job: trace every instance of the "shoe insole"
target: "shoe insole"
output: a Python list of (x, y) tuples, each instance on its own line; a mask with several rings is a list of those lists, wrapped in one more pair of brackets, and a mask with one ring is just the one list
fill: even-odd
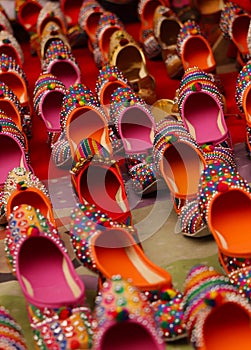
[(162, 44), (163, 42), (166, 46), (175, 45), (177, 44), (177, 38), (180, 31), (181, 26), (180, 25), (176, 20), (167, 18), (162, 20), (160, 30), (160, 40)]
[(144, 326), (132, 321), (128, 321), (124, 322), (119, 322), (110, 327), (104, 334), (102, 338), (101, 343), (100, 350), (159, 350), (160, 348), (149, 332)]
[(31, 206), (36, 209), (39, 209), (43, 216), (47, 218), (51, 223), (52, 221), (52, 217), (51, 219), (52, 212), (48, 206), (49, 205), (45, 202), (44, 195), (35, 191), (31, 189), (27, 189), (23, 191), (20, 191), (10, 198), (8, 202), (7, 210), (7, 214), (10, 214), (15, 206), (19, 206), (23, 204), (26, 204)]
[(251, 233), (250, 228), (251, 208), (251, 199), (244, 193), (236, 189), (222, 193), (213, 202), (209, 214), (211, 224), (215, 233), (223, 248), (228, 250), (232, 253), (236, 253), (236, 255), (243, 256), (251, 255)]
[(143, 152), (148, 150), (148, 149), (153, 147), (154, 131), (154, 126), (152, 121), (149, 117), (146, 112), (141, 109), (136, 107), (133, 107), (126, 110), (121, 117), (119, 127), (120, 131), (120, 135), (125, 148), (126, 152), (131, 153), (138, 153)]
[(24, 155), (21, 150), (20, 147), (16, 141), (15, 141), (10, 137), (6, 135), (1, 135), (0, 140), (0, 162), (1, 166), (0, 177), (0, 184), (4, 184), (6, 180), (8, 173), (16, 167), (24, 167)]
[(186, 42), (184, 46), (182, 58), (185, 65), (185, 69), (196, 66), (197, 67), (203, 70), (207, 71), (213, 67), (214, 67), (216, 63), (211, 49), (209, 45), (206, 41), (202, 36), (191, 36)]
[(96, 39), (96, 34), (99, 21), (102, 14), (101, 12), (97, 11), (98, 12), (93, 12), (86, 20), (86, 25), (88, 32), (88, 34), (92, 42)]
[(229, 350), (246, 349), (251, 349), (251, 328), (250, 315), (239, 305), (232, 303), (230, 301), (217, 307), (213, 310), (206, 319), (203, 328), (203, 335), (205, 346), (203, 349), (208, 350), (214, 350), (225, 349)]
[(111, 26), (104, 30), (104, 31), (101, 37), (100, 42), (100, 47), (103, 58), (105, 61), (108, 60), (108, 56), (110, 44), (110, 39), (113, 33), (118, 30), (121, 29), (120, 26), (115, 24), (116, 25)]
[(19, 113), (14, 104), (10, 100), (4, 99), (0, 99), (0, 110), (4, 112), (8, 117), (10, 117), (19, 128), (21, 131), (22, 129), (22, 124), (21, 117)]
[(109, 167), (90, 163), (89, 165), (81, 175), (78, 186), (78, 194), (81, 201), (90, 203), (94, 204), (110, 216), (115, 220), (117, 218), (121, 216), (121, 214), (127, 212), (129, 207), (125, 193), (122, 189), (123, 184), (122, 179), (118, 179), (117, 175), (115, 174), (115, 170), (113, 170)]
[(228, 131), (224, 121), (224, 117), (223, 112), (220, 107), (212, 97), (208, 94), (202, 92), (198, 92), (188, 96), (184, 104), (184, 108), (183, 113), (184, 122), (193, 138), (197, 141), (198, 144), (202, 144), (217, 141), (222, 140)]
[(80, 78), (80, 74), (78, 69), (76, 65), (69, 60), (56, 60), (55, 62), (51, 64), (50, 69), (50, 73), (54, 75), (56, 77), (64, 84), (67, 89), (72, 85), (78, 83)]
[(104, 147), (109, 151), (108, 140), (108, 133), (107, 126), (105, 121), (95, 110), (91, 109), (87, 106), (88, 107), (79, 108), (74, 111), (71, 117), (68, 122), (67, 133), (68, 133), (67, 137), (69, 142), (72, 146), (72, 151), (74, 152), (79, 143), (83, 140), (88, 138), (92, 138), (100, 143)]
[(166, 149), (163, 155), (163, 159), (161, 165), (161, 169), (162, 175), (172, 193), (174, 193), (184, 197), (194, 195), (198, 192), (198, 188), (202, 170), (204, 169), (204, 164), (198, 153), (189, 145), (181, 141), (174, 144)]
[(149, 289), (147, 287), (154, 289), (154, 287), (161, 285), (169, 285), (171, 280), (169, 273), (151, 262), (137, 245), (133, 243), (134, 241), (129, 239), (124, 231), (115, 229), (109, 229), (99, 234), (93, 242), (93, 248), (95, 251), (95, 258), (99, 267), (104, 275), (110, 278), (114, 275), (120, 274), (123, 278), (132, 280), (132, 283), (140, 288), (144, 288)]
[(144, 74), (145, 70), (145, 64), (138, 48), (134, 45), (128, 45), (123, 48), (121, 48), (117, 56), (115, 64), (128, 80), (130, 82), (137, 81), (142, 78), (143, 78), (148, 74)]
[(48, 131), (54, 131), (59, 130), (60, 132), (60, 112), (61, 112), (64, 95), (64, 93), (60, 91), (54, 90), (55, 91), (51, 91), (45, 95), (43, 101), (41, 101), (42, 105), (41, 110), (42, 117), (45, 122)]
[(80, 296), (81, 290), (71, 273), (68, 263), (59, 249), (59, 248), (48, 239), (41, 237), (31, 237), (24, 242), (20, 251), (18, 258), (18, 265), (19, 273), (25, 286), (27, 293), (38, 302), (48, 304), (49, 307), (52, 304), (62, 304), (74, 300), (76, 297)]
[(240, 52), (245, 54), (249, 53), (248, 44), (248, 33), (251, 20), (249, 15), (239, 15), (241, 16), (237, 16), (233, 22), (232, 27), (232, 32), (233, 40), (237, 46)]

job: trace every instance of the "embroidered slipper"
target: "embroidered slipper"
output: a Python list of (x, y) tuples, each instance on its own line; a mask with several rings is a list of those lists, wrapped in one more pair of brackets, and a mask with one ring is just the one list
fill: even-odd
[[(207, 222), (204, 215), (201, 210), (199, 199), (199, 193), (197, 198), (188, 202), (184, 204), (180, 211), (179, 222), (183, 235), (191, 237), (200, 237), (212, 234), (211, 233), (207, 226)], [(237, 167), (234, 156), (234, 153), (232, 149), (223, 147), (215, 147), (211, 145), (202, 148), (206, 164), (209, 164), (216, 161), (226, 164), (233, 169), (236, 169)], [(203, 172), (202, 170), (201, 176), (203, 176)]]
[[(82, 281), (76, 272), (72, 263), (55, 227), (53, 227), (39, 211), (30, 206), (24, 204), (15, 208), (9, 219), (7, 234), (5, 243), (6, 251), (6, 256), (11, 268), (19, 283), (27, 304), (27, 310), (31, 327), (33, 332), (34, 344), (36, 348), (63, 348), (76, 349), (92, 347), (92, 320), (89, 307), (84, 304), (85, 300), (85, 287)], [(49, 274), (48, 269), (53, 273)]]
[(146, 59), (144, 54), (142, 50), (138, 44), (129, 33), (127, 33), (125, 29), (121, 29), (116, 31), (112, 34), (110, 38), (109, 53), (109, 63), (114, 66), (117, 66), (129, 82), (135, 92), (149, 104), (153, 103), (157, 100), (155, 89), (155, 81), (152, 75), (149, 74), (146, 63)]
[(0, 56), (0, 80), (8, 86), (12, 90), (19, 100), (20, 103), (24, 110), (24, 112), (28, 118), (32, 111), (32, 108), (30, 104), (29, 93), (29, 86), (28, 82), (27, 77), (23, 69), (12, 57), (2, 53)]
[(191, 20), (187, 20), (183, 25), (178, 35), (177, 42), (177, 52), (181, 59), (183, 65), (184, 71), (195, 66), (202, 70), (206, 72), (214, 72), (216, 67), (216, 63), (212, 49), (206, 37), (206, 34), (202, 30), (198, 23)]
[(0, 306), (0, 327), (1, 331), (0, 340), (0, 348), (4, 349), (15, 350), (28, 350), (28, 347), (26, 341), (24, 337), (23, 331), (20, 325), (13, 317), (10, 313), (4, 306)]
[(107, 115), (108, 119), (110, 119), (109, 112), (110, 105), (113, 92), (119, 87), (129, 87), (129, 83), (128, 81), (123, 74), (118, 68), (117, 66), (113, 66), (109, 64), (105, 64), (99, 71), (98, 76), (96, 82), (95, 91), (97, 95), (98, 99), (100, 103), (107, 111)]
[(143, 99), (142, 99), (129, 87), (118, 87), (113, 93), (111, 98), (110, 117), (116, 128), (121, 138), (126, 154), (134, 156), (140, 153), (144, 154), (146, 156), (152, 150), (155, 130), (156, 126), (155, 121), (148, 106)]
[(94, 48), (93, 48), (96, 41), (96, 35), (99, 22), (101, 16), (105, 11), (104, 9), (97, 1), (93, 0), (85, 0), (82, 4), (80, 10), (78, 22), (81, 29), (85, 31), (88, 36), (89, 41), (88, 42), (88, 48), (92, 53)]
[(202, 149), (191, 137), (187, 130), (183, 127), (182, 123), (168, 120), (163, 120), (162, 122), (158, 123), (155, 135), (153, 156), (157, 170), (163, 178), (171, 192), (173, 199), (174, 208), (177, 214), (179, 214), (182, 207), (187, 201), (191, 201), (197, 198), (199, 184), (201, 173), (205, 166), (206, 162)]
[[(10, 118), (16, 125), (19, 129), (20, 131), (24, 131), (27, 136), (29, 136), (29, 133), (27, 127), (31, 126), (31, 124), (27, 124), (28, 120), (21, 105), (20, 104), (19, 100), (12, 90), (8, 87), (8, 85), (2, 82), (0, 84), (0, 110)], [(31, 119), (29, 118), (30, 123), (31, 123)]]
[(155, 58), (161, 56), (161, 48), (153, 30), (154, 26), (154, 13), (157, 7), (161, 5), (165, 5), (164, 1), (160, 0), (140, 0), (138, 3), (138, 16), (140, 21), (139, 40), (142, 43), (144, 51), (149, 59)]
[(39, 210), (43, 216), (45, 216), (50, 223), (56, 228), (56, 224), (53, 212), (52, 204), (50, 198), (49, 193), (47, 189), (39, 179), (30, 171), (23, 167), (19, 167), (11, 170), (8, 175), (6, 181), (4, 185), (2, 201), (5, 210), (5, 214), (6, 222), (15, 207), (25, 203)]
[(113, 219), (117, 221), (126, 223), (131, 222), (131, 215), (125, 187), (120, 169), (118, 164), (115, 160), (111, 158), (111, 154), (99, 143), (94, 139), (89, 138), (87, 139), (83, 139), (78, 145), (75, 154), (71, 170), (73, 187), (80, 203), (87, 204), (93, 204), (100, 210), (107, 214)]
[(229, 1), (225, 3), (223, 8), (221, 12), (221, 16), (219, 24), (221, 30), (223, 34), (226, 39), (230, 39), (236, 46), (238, 51), (237, 58), (238, 63), (242, 66), (246, 64), (251, 57), (249, 47), (248, 49), (249, 38), (248, 34), (250, 26), (251, 18), (250, 14), (245, 11), (241, 6), (233, 2)]
[(46, 24), (41, 37), (40, 42), (39, 49), (37, 53), (41, 61), (45, 58), (46, 51), (52, 41), (61, 41), (67, 46), (69, 51), (71, 51), (71, 45), (66, 35), (66, 34), (63, 33), (61, 29), (55, 22), (51, 21)]
[[(242, 258), (244, 263), (245, 258), (251, 259), (251, 248), (248, 239), (248, 222), (247, 218), (251, 209), (251, 191), (250, 187), (245, 179), (241, 177), (237, 170), (224, 163), (217, 161), (209, 163), (205, 169), (201, 179), (199, 195), (201, 200), (199, 201), (200, 209), (217, 244), (218, 248), (220, 261), (224, 269), (229, 272), (222, 256), (225, 255), (229, 257)], [(237, 231), (238, 233), (238, 240), (237, 237)]]
[[(122, 342), (124, 348), (135, 350), (141, 349), (164, 350), (165, 344), (162, 338), (162, 334), (158, 324), (154, 316), (154, 312), (144, 294), (130, 282), (124, 279), (120, 276), (113, 276), (112, 278), (104, 282), (95, 301), (94, 314), (94, 320), (95, 324), (94, 333), (94, 348), (97, 350), (103, 350), (107, 349), (114, 350), (120, 348)], [(110, 302), (106, 303), (108, 299)]]
[(42, 36), (46, 35), (46, 28), (48, 24), (48, 23), (53, 22), (54, 24), (62, 34), (67, 35), (67, 25), (66, 20), (59, 3), (51, 1), (47, 1), (41, 10), (38, 17), (37, 24), (37, 33), (40, 39)]
[[(94, 48), (93, 53), (95, 62), (98, 68), (100, 68), (109, 62), (109, 49), (111, 38), (113, 33), (119, 30), (124, 30), (124, 25), (116, 14), (109, 11), (105, 11), (105, 12), (101, 14), (98, 24), (96, 32), (96, 40), (94, 44)], [(110, 62), (110, 63), (115, 66), (117, 65)]]
[(42, 5), (36, 0), (15, 0), (15, 6), (16, 16), (18, 21), (29, 34), (34, 33), (36, 33), (36, 29), (38, 17), (40, 12), (42, 8)]
[[(147, 257), (134, 238), (137, 235), (136, 228), (115, 222), (94, 206), (88, 205), (77, 204), (71, 215), (70, 233), (73, 246), (76, 250), (76, 254), (84, 266), (101, 275), (105, 279), (110, 279), (115, 275), (120, 275), (125, 279), (130, 279), (134, 285), (142, 291), (148, 292), (172, 287), (172, 279), (169, 273), (164, 269), (156, 265), (151, 261)], [(144, 274), (141, 273), (144, 268)]]
[(33, 94), (33, 104), (35, 113), (42, 119), (45, 124), (47, 131), (49, 139), (59, 136), (61, 129), (60, 119), (63, 100), (66, 94), (66, 89), (63, 83), (59, 80), (52, 74), (41, 74), (38, 78), (35, 83)]
[(3, 187), (6, 181), (8, 174), (13, 168), (18, 167), (23, 167), (30, 170), (30, 160), (28, 150), (28, 144), (27, 139), (17, 126), (13, 121), (13, 120), (5, 115), (4, 112), (0, 111), (0, 138), (1, 150), (0, 159), (1, 157), (2, 170), (0, 176), (0, 186)]
[(161, 53), (163, 61), (164, 61), (167, 73), (170, 78), (176, 78), (181, 77), (184, 72), (182, 62), (180, 58), (177, 53), (177, 44), (178, 36), (182, 27), (182, 24), (180, 20), (176, 15), (170, 8), (163, 6), (158, 6), (154, 12), (153, 23), (153, 28), (154, 34), (158, 42), (161, 49)]
[(80, 83), (81, 79), (81, 71), (79, 66), (72, 52), (66, 44), (61, 40), (52, 40), (49, 44), (45, 53), (44, 60), (42, 60), (42, 74), (48, 74), (46, 73), (52, 74), (59, 80), (64, 84), (67, 89), (71, 86), (75, 84)]
[(231, 143), (230, 136), (224, 115), (224, 104), (221, 92), (213, 77), (199, 68), (197, 66), (186, 70), (181, 80), (178, 95), (178, 107), (184, 126), (200, 146), (207, 143), (217, 145), (224, 141)]
[(109, 138), (109, 134), (107, 118), (94, 93), (83, 84), (76, 84), (67, 89), (63, 104), (60, 118), (61, 129), (65, 134), (70, 146), (72, 158), (74, 158), (75, 152), (78, 145), (83, 139), (92, 138), (98, 142), (107, 149), (109, 153), (112, 153), (111, 143)]
[(213, 268), (203, 265), (195, 265), (189, 272), (186, 279), (184, 289), (184, 318), (188, 334), (188, 338), (196, 349), (200, 350), (219, 349), (234, 349), (240, 347), (249, 348), (251, 344), (251, 332), (250, 327), (251, 309), (247, 300), (240, 295), (238, 289), (232, 285), (227, 277), (220, 274)]

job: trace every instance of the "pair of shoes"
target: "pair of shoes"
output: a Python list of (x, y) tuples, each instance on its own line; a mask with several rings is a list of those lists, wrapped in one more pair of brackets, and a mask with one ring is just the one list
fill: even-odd
[[(150, 303), (149, 307), (149, 311), (153, 309), (154, 317), (162, 331), (162, 338), (171, 341), (186, 336), (186, 331), (184, 326), (182, 305), (183, 299), (182, 294), (173, 288), (171, 282), (171, 277), (169, 273), (157, 266), (147, 258), (142, 249), (138, 244), (139, 237), (134, 226), (127, 226), (114, 221), (108, 216), (93, 205), (85, 205), (77, 204), (71, 215), (70, 234), (73, 247), (76, 255), (83, 265), (92, 271), (99, 274), (99, 279), (101, 292), (97, 298), (103, 300), (104, 295), (104, 288), (111, 285), (111, 281), (118, 281), (114, 284), (124, 284), (123, 280), (129, 280), (133, 291), (138, 289)], [(111, 325), (110, 322), (115, 316), (118, 321), (117, 307), (110, 316), (106, 315), (106, 309), (102, 315), (107, 317), (105, 325)], [(109, 310), (114, 307), (113, 301), (116, 302), (117, 296), (110, 297)], [(126, 289), (119, 289), (118, 293), (122, 298), (123, 293)], [(126, 307), (126, 302), (127, 298), (123, 298), (125, 303), (116, 306)], [(107, 287), (107, 291), (111, 294), (111, 290)], [(97, 334), (103, 334), (98, 329)], [(97, 339), (94, 331), (94, 343), (96, 338)], [(144, 269), (144, 275), (140, 272)], [(123, 318), (120, 321), (127, 320)]]
[(233, 2), (229, 1), (225, 3), (225, 4), (222, 10), (221, 15), (219, 26), (225, 38), (231, 40), (237, 48), (237, 61), (240, 66), (244, 66), (248, 61), (251, 57), (250, 55), (249, 42), (249, 32), (251, 17), (251, 15), (247, 12), (239, 5)]
[(90, 309), (85, 303), (85, 287), (80, 277), (76, 272), (67, 252), (60, 238), (57, 230), (39, 211), (28, 205), (23, 204), (14, 208), (8, 220), (8, 226), (5, 243), (6, 253), (6, 257), (12, 271), (19, 283), (26, 301), (27, 311), (34, 339), (34, 346), (37, 348), (85, 349), (92, 348), (92, 319)]
[(250, 328), (251, 314), (251, 310), (250, 305), (247, 299), (241, 296), (237, 288), (230, 283), (229, 278), (219, 273), (212, 267), (204, 265), (197, 265), (192, 267), (187, 276), (185, 281), (184, 292), (184, 318), (188, 334), (188, 338), (192, 343), (194, 348), (199, 350), (214, 349), (236, 349), (240, 347), (247, 350), (251, 345), (251, 332)]
[(164, 180), (168, 187), (171, 193), (175, 210), (179, 217), (183, 234), (193, 237), (197, 237), (210, 234), (207, 230), (203, 230), (205, 228), (205, 221), (200, 214), (197, 200), (200, 187), (199, 187), (203, 170), (207, 168), (208, 164), (213, 160), (223, 160), (229, 164), (234, 165), (234, 161), (232, 149), (228, 148), (209, 146), (202, 147), (195, 141), (184, 127), (181, 121), (177, 121), (168, 119), (165, 119), (157, 124), (154, 142), (154, 149), (153, 156), (157, 171)]
[[(158, 350), (164, 350), (165, 345), (160, 328), (154, 317), (154, 312), (148, 299), (141, 291), (130, 282), (117, 275), (105, 281), (101, 287), (95, 301), (93, 316), (89, 307), (85, 302), (85, 286), (76, 272), (56, 229), (52, 228), (40, 212), (29, 206), (21, 205), (14, 210), (10, 217), (6, 241), (6, 255), (11, 268), (19, 283), (27, 303), (27, 310), (34, 337), (34, 343), (36, 347), (48, 347), (71, 349), (103, 349), (107, 348), (111, 349), (119, 347), (122, 340), (131, 349), (141, 346)], [(46, 267), (54, 273), (48, 275)]]
[[(127, 81), (121, 72), (115, 67), (109, 65), (105, 65), (100, 70), (96, 81), (95, 92), (93, 92), (83, 84), (75, 85), (65, 91), (63, 102), (58, 110), (60, 113), (60, 125), (61, 133), (59, 138), (53, 146), (52, 151), (52, 155), (56, 166), (61, 167), (70, 166), (75, 155), (75, 150), (77, 146), (83, 139), (92, 138), (106, 148), (110, 154), (120, 149), (120, 143), (114, 132), (109, 120), (109, 105), (112, 92), (119, 86), (127, 86)], [(82, 123), (87, 123), (88, 128)], [(73, 105), (72, 98), (75, 102)], [(93, 116), (95, 113), (95, 119)]]

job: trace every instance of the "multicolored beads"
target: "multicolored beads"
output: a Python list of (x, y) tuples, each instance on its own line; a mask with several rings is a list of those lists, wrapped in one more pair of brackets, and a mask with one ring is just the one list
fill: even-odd
[(26, 350), (28, 349), (22, 330), (20, 326), (15, 319), (11, 316), (9, 311), (3, 306), (0, 306), (0, 331), (1, 329), (0, 338), (0, 347), (1, 349), (20, 350)]
[[(251, 61), (250, 61), (244, 66), (243, 66), (238, 75), (236, 83), (236, 88), (235, 95), (236, 103), (241, 113), (242, 112), (243, 114), (244, 110), (243, 103), (248, 101), (244, 101), (244, 97), (248, 98), (247, 97), (250, 90), (251, 82)], [(251, 121), (249, 116), (246, 116), (246, 121), (249, 127), (250, 125), (251, 127)]]
[(195, 265), (189, 272), (185, 281), (184, 290), (184, 319), (189, 338), (196, 349), (204, 346), (204, 334), (203, 330), (204, 324), (208, 316), (221, 305), (225, 303), (234, 303), (245, 312), (250, 315), (251, 308), (247, 300), (241, 296), (237, 288), (229, 281), (228, 277), (221, 275), (212, 267), (204, 265)]
[[(96, 298), (94, 313), (94, 347), (100, 348), (99, 347), (107, 331), (112, 329), (112, 327), (119, 323), (128, 322), (132, 322), (132, 326), (137, 324), (144, 329), (159, 346), (163, 344), (162, 333), (154, 314), (154, 310), (144, 294), (137, 289), (130, 281), (123, 280), (120, 276), (114, 276), (111, 280), (107, 280), (104, 282), (99, 294)], [(134, 336), (137, 337), (137, 332), (135, 331)], [(133, 343), (133, 339), (129, 340)], [(127, 335), (125, 331), (125, 338)]]

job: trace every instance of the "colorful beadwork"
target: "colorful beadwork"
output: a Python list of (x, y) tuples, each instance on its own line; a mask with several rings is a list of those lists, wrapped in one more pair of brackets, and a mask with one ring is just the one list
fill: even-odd
[(1, 332), (0, 337), (0, 347), (1, 349), (12, 350), (26, 350), (28, 349), (22, 330), (20, 326), (15, 319), (11, 316), (9, 311), (3, 306), (0, 306), (0, 328)]
[(207, 220), (208, 214), (208, 210), (210, 203), (212, 199), (218, 192), (222, 192), (226, 191), (230, 188), (238, 188), (248, 193), (251, 193), (250, 187), (245, 179), (233, 168), (229, 165), (219, 161), (220, 160), (215, 160), (208, 164), (201, 176), (199, 187), (199, 204), (200, 210), (205, 220)]
[(63, 62), (64, 61), (68, 62), (73, 66), (78, 77), (76, 83), (80, 83), (81, 77), (81, 73), (80, 68), (74, 56), (68, 46), (61, 40), (52, 40), (48, 46), (46, 51), (45, 54), (44, 58), (41, 63), (42, 67), (42, 72), (43, 74), (50, 73), (52, 67), (55, 63), (59, 61)]
[(71, 114), (76, 112), (77, 109), (84, 107), (88, 107), (92, 110), (96, 110), (105, 120), (107, 120), (106, 116), (95, 94), (87, 87), (83, 84), (79, 83), (80, 84), (75, 84), (71, 86), (66, 91), (65, 97), (63, 101), (63, 105), (62, 106), (60, 119), (61, 129), (63, 132), (66, 131), (66, 127), (69, 122)]
[(15, 273), (16, 267), (16, 263), (17, 251), (21, 245), (29, 235), (37, 235), (41, 233), (44, 235), (47, 235), (57, 242), (57, 243), (62, 249), (66, 251), (61, 240), (57, 231), (45, 217), (41, 214), (39, 210), (32, 207), (28, 205), (23, 204), (14, 208), (12, 213), (9, 218), (6, 236), (5, 248), (7, 259), (12, 269), (13, 273)]
[(184, 46), (189, 37), (194, 36), (202, 36), (206, 38), (206, 34), (204, 32), (201, 28), (199, 24), (193, 20), (188, 19), (190, 20), (185, 21), (181, 27), (180, 31), (177, 38), (177, 52), (180, 57), (181, 57)]
[(204, 346), (203, 331), (204, 322), (213, 310), (224, 303), (235, 303), (249, 314), (251, 309), (251, 308), (247, 300), (241, 296), (237, 288), (229, 281), (228, 277), (220, 274), (212, 267), (204, 265), (195, 265), (189, 272), (185, 281), (184, 290), (184, 319), (189, 338), (196, 349)]
[[(95, 323), (94, 334), (94, 347), (99, 348), (101, 342), (104, 336), (106, 331), (119, 322), (133, 321), (133, 323), (137, 323), (147, 331), (156, 342), (158, 344), (163, 344), (162, 333), (157, 322), (151, 305), (144, 294), (137, 289), (130, 281), (126, 281), (121, 278), (121, 276), (115, 276), (110, 280), (106, 280), (103, 285), (95, 301), (94, 318)], [(134, 336), (137, 337), (137, 331)]]
[[(237, 105), (239, 109), (242, 114), (244, 111), (243, 104), (244, 100), (243, 102), (244, 97), (250, 89), (251, 83), (251, 62), (249, 62), (244, 66), (243, 66), (239, 73), (237, 78), (236, 85), (235, 97)], [(251, 126), (251, 120), (246, 115), (246, 121), (249, 126)]]

